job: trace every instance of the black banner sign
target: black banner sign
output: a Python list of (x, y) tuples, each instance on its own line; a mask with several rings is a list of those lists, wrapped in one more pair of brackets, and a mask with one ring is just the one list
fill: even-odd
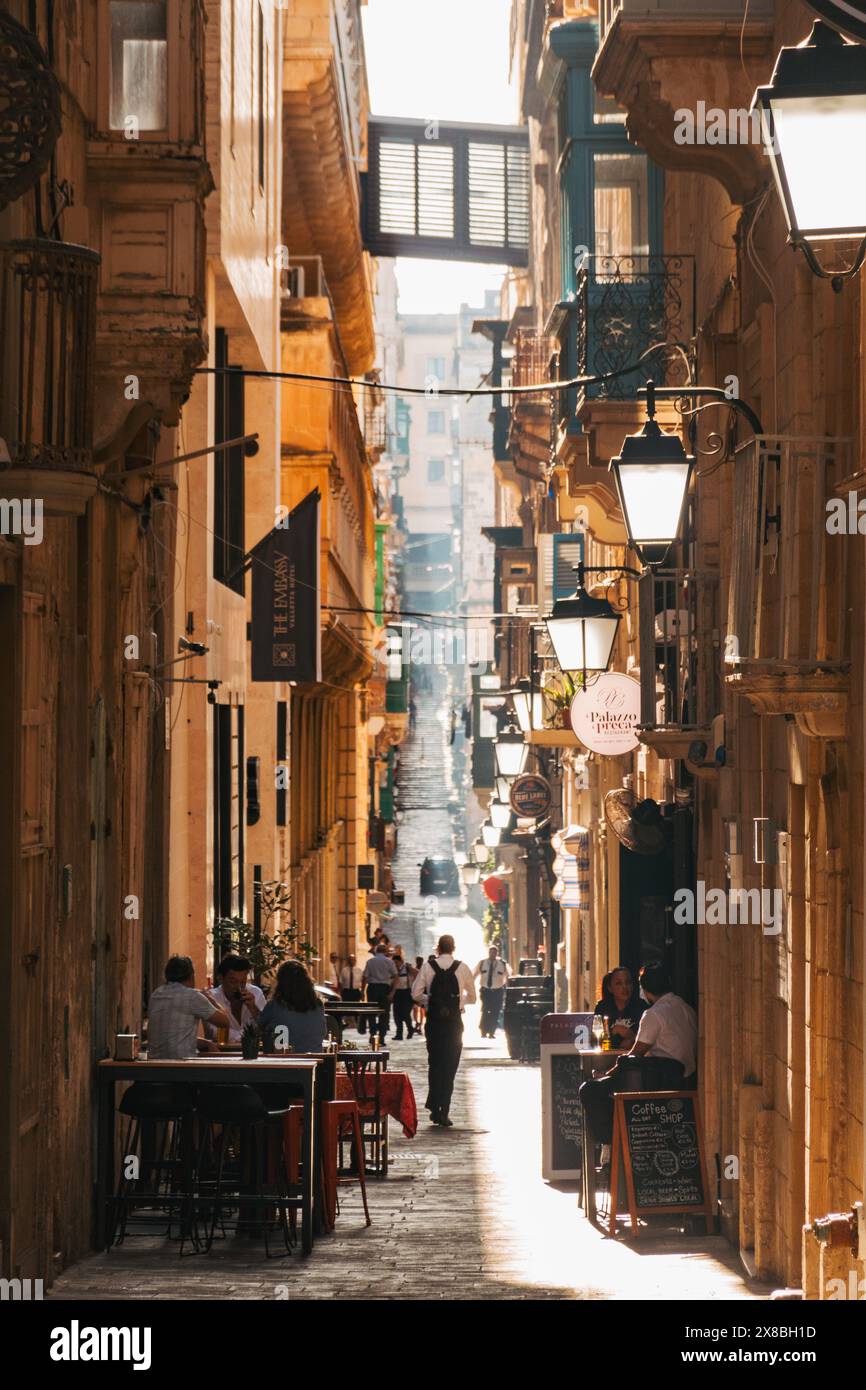
[(809, 7), (825, 20), (850, 38), (866, 42), (866, 0), (805, 0)]
[(319, 573), (320, 553), (320, 494), (316, 488), (294, 508), (287, 518), (264, 537), (252, 551), (252, 680), (268, 682), (314, 682), (321, 679), (320, 601)]

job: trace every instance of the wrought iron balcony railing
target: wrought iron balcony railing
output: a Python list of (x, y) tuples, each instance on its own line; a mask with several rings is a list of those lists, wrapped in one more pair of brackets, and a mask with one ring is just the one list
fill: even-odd
[[(590, 256), (578, 274), (574, 309), (569, 326), (568, 356), (575, 369), (568, 375), (601, 375), (636, 363), (645, 351), (656, 344), (688, 344), (695, 333), (695, 258), (691, 255)], [(643, 369), (643, 377), (651, 373), (658, 384), (676, 384), (684, 380), (684, 364), (679, 352), (656, 353)], [(578, 398), (630, 399), (642, 374), (634, 372), (585, 389)]]
[(849, 474), (850, 442), (838, 438), (759, 437), (742, 446), (735, 455), (734, 499), (731, 576), (725, 656), (725, 675), (741, 678), (763, 670), (790, 675), (842, 669), (849, 655), (849, 625), (847, 617), (846, 568), (850, 547), (845, 535), (828, 534), (827, 502), (840, 480)]
[(639, 582), (641, 704), (641, 725), (644, 730), (696, 731), (708, 728), (720, 709), (720, 665), (717, 575), (710, 573), (675, 569), (647, 572)]
[(9, 241), (3, 249), (0, 291), (0, 341), (4, 345), (0, 379), (0, 436), (6, 443), (12, 468), (42, 468), (61, 471), (86, 471), (92, 464), (97, 274), (100, 258), (94, 250), (45, 239)]

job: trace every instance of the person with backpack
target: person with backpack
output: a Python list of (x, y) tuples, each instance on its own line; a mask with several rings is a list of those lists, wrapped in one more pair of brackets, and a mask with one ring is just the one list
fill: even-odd
[(454, 1082), (462, 1051), (464, 1006), (477, 1000), (471, 968), (454, 957), (455, 944), (452, 935), (443, 935), (439, 940), (436, 953), (423, 964), (412, 985), (412, 998), (426, 1009), (425, 1033), (428, 1056), (428, 1095), (425, 1107), (429, 1110), (432, 1123), (445, 1127), (453, 1126), (449, 1114)]

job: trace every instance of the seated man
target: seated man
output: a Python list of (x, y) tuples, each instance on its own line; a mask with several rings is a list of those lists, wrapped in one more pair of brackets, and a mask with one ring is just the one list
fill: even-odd
[[(249, 960), (236, 954), (228, 954), (221, 961), (216, 971), (220, 982), (218, 987), (206, 992), (206, 996), (217, 1007), (229, 1016), (228, 1043), (240, 1044), (243, 1028), (248, 1024), (257, 1023), (267, 1001), (261, 989), (247, 982), (252, 966)], [(215, 1037), (214, 1031), (209, 1027), (209, 1036)]]
[(230, 1027), (229, 1016), (195, 988), (194, 966), (190, 958), (174, 955), (168, 961), (165, 968), (165, 984), (154, 990), (148, 1005), (148, 1057), (152, 1060), (165, 1060), (195, 1057), (198, 1051), (215, 1051), (215, 1045), (196, 1037), (200, 1022), (222, 1027)]
[(640, 973), (641, 994), (650, 1005), (640, 1019), (636, 1039), (629, 1053), (617, 1059), (615, 1066), (603, 1077), (585, 1082), (579, 1090), (590, 1137), (597, 1143), (610, 1144), (612, 1136), (613, 1112), (613, 1093), (620, 1091), (637, 1089), (632, 1081), (625, 1082), (623, 1074), (635, 1068), (636, 1060), (645, 1057), (664, 1060), (665, 1066), (653, 1068), (652, 1089), (691, 1089), (694, 1084), (697, 1042), (697, 1022), (694, 1010), (681, 998), (673, 993), (667, 973), (661, 964), (645, 965)]

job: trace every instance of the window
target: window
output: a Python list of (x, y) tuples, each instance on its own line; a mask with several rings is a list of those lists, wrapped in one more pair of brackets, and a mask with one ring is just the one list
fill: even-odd
[(437, 483), (444, 481), (445, 471), (445, 460), (440, 458), (429, 458), (427, 464), (427, 474), (428, 482)]
[(257, 7), (257, 148), (258, 183), (260, 191), (264, 192), (265, 178), (265, 65), (264, 18), (260, 3)]
[(593, 124), (625, 124), (627, 114), (623, 108), (619, 107), (614, 99), (601, 95), (593, 85)]
[[(288, 703), (284, 701), (278, 701), (276, 707), (276, 761), (278, 766), (285, 769), (287, 760), (288, 748)], [(285, 784), (286, 779), (284, 775), (278, 779), (276, 790), (276, 825), (284, 828), (287, 824), (287, 804), (288, 790)]]
[(133, 120), (138, 131), (164, 130), (168, 124), (167, 99), (167, 31), (166, 0), (110, 0), (111, 62), (109, 123), (112, 130), (122, 130)]
[(446, 372), (446, 362), (444, 357), (436, 356), (427, 357), (426, 375), (435, 377), (441, 381), (444, 379)]
[(648, 173), (646, 156), (639, 154), (617, 154), (595, 153), (593, 157), (594, 169), (595, 252), (596, 256), (648, 255)]
[[(214, 544), (213, 567), (214, 577), (239, 594), (245, 593), (243, 565), (245, 529), (244, 502), (244, 446), (236, 446), (230, 449), (222, 449), (214, 454)], [(214, 440), (218, 444), (244, 435), (244, 379), (242, 373), (222, 372), (216, 374)], [(228, 368), (228, 336), (225, 329), (218, 327), (216, 331), (215, 355), (217, 368)]]
[(445, 434), (445, 416), (444, 412), (440, 410), (428, 412), (427, 421), (427, 431), (428, 435), (441, 435)]

